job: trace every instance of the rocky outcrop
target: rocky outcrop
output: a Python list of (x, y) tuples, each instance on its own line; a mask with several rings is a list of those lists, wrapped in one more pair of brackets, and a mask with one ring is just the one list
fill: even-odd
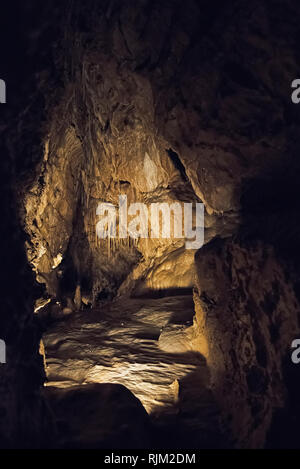
[(202, 352), (206, 357), (211, 373), (211, 384), (224, 411), (224, 419), (232, 430), (238, 447), (243, 446), (256, 448), (263, 445), (275, 409), (284, 406), (286, 395), (284, 379), (283, 361), (290, 360), (290, 348), (292, 341), (299, 333), (299, 303), (294, 291), (292, 282), (286, 271), (277, 259), (271, 246), (260, 243), (243, 243), (217, 240), (210, 243), (196, 254), (196, 289), (194, 294), (196, 313), (196, 326), (203, 339)]
[(62, 449), (101, 449), (116, 448), (121, 449), (146, 448), (151, 446), (151, 427), (148, 415), (138, 399), (125, 387), (120, 384), (92, 384), (63, 389), (58, 389), (54, 387), (48, 387), (44, 389), (43, 394), (53, 413), (56, 427), (56, 438), (54, 447)]
[[(220, 412), (209, 386), (209, 370), (203, 357), (197, 350), (198, 343), (197, 330), (193, 325), (194, 305), (192, 295), (158, 298), (121, 298), (117, 301), (103, 305), (100, 309), (94, 309), (82, 314), (77, 314), (49, 327), (43, 337), (46, 355), (47, 387), (57, 387), (57, 394), (61, 389), (81, 385), (85, 388), (89, 383), (117, 383), (127, 387), (140, 401), (149, 415), (152, 426), (152, 446), (163, 448), (220, 447), (226, 446), (228, 435), (223, 435), (219, 425)], [(137, 424), (137, 432), (139, 428), (138, 422), (133, 420), (132, 425)], [(118, 445), (124, 444), (121, 438)], [(111, 410), (113, 416), (117, 409)], [(94, 403), (98, 407), (98, 400)], [(96, 397), (91, 395), (91, 400)]]

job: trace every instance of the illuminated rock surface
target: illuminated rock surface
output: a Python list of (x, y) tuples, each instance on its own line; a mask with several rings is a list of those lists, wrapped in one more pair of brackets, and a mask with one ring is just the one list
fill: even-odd
[(157, 299), (134, 299), (124, 300), (108, 305), (104, 304), (102, 309), (87, 311), (83, 314), (73, 316), (50, 328), (44, 337), (46, 352), (48, 386), (61, 388), (92, 383), (119, 383), (127, 387), (141, 402), (151, 417), (152, 423), (162, 434), (160, 442), (156, 441), (162, 447), (169, 444), (175, 448), (179, 441), (180, 447), (205, 447), (225, 445), (225, 437), (222, 441), (218, 420), (220, 415), (209, 387), (209, 372), (204, 358), (196, 349), (197, 340), (192, 323), (194, 313), (192, 296), (175, 296)]
[[(290, 98), (290, 83), (299, 73), (299, 0), (261, 0), (230, 2), (215, 0), (175, 0), (171, 2), (109, 0), (85, 2), (30, 1), (20, 3), (21, 35), (12, 28), (11, 39), (0, 41), (9, 68), (3, 70), (14, 90), (8, 93), (9, 106), (2, 107), (4, 118), (0, 124), (1, 176), (1, 291), (0, 337), (6, 341), (8, 365), (0, 367), (0, 447), (44, 447), (51, 438), (52, 420), (41, 392), (44, 380), (43, 359), (39, 353), (43, 303), (56, 318), (44, 335), (51, 383), (63, 385), (110, 380), (121, 382), (140, 398), (158, 427), (167, 430), (173, 447), (223, 445), (210, 427), (220, 415), (232, 429), (234, 447), (264, 447), (269, 427), (273, 436), (270, 446), (297, 446), (300, 411), (295, 389), (299, 389), (299, 373), (290, 369), (289, 342), (299, 330), (300, 267), (299, 188), (299, 113)], [(117, 203), (120, 192), (126, 194), (129, 202), (202, 201), (205, 205), (205, 246), (197, 254), (196, 264), (181, 240), (96, 241), (96, 207), (99, 201)], [(138, 300), (128, 300), (129, 294), (143, 295), (163, 289), (195, 288), (195, 307), (189, 306), (189, 321), (195, 308), (196, 318), (194, 329), (169, 320), (175, 310), (185, 308), (178, 299), (162, 313), (153, 312), (153, 300), (147, 300), (146, 314)], [(6, 48), (8, 43), (21, 52), (19, 57)], [(277, 406), (285, 406), (278, 419)], [(108, 302), (117, 296), (118, 302), (108, 306)], [(124, 314), (128, 325), (119, 325)], [(18, 23), (13, 9), (12, 24)], [(108, 307), (98, 309), (105, 299)]]
[(196, 314), (195, 327), (199, 336), (204, 335), (205, 339), (203, 349), (211, 374), (211, 385), (224, 412), (223, 416), (231, 428), (240, 445), (256, 448), (265, 440), (275, 409), (283, 407), (286, 394), (282, 361), (290, 362), (290, 345), (299, 332), (299, 300), (295, 294), (289, 274), (280, 265), (271, 246), (260, 243), (244, 243), (216, 240), (198, 252), (195, 259), (197, 275), (196, 286), (194, 297)]

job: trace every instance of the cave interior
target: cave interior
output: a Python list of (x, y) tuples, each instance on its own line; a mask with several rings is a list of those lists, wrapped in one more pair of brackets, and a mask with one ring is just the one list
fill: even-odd
[[(291, 360), (291, 343), (300, 335), (300, 185), (299, 140), (300, 110), (291, 100), (291, 81), (299, 75), (300, 6), (296, 0), (253, 1), (139, 0), (42, 1), (33, 0), (8, 6), (1, 24), (1, 75), (7, 86), (7, 104), (0, 104), (1, 192), (1, 293), (0, 336), (6, 346), (6, 363), (0, 363), (0, 448), (299, 448), (300, 408), (297, 397), (300, 381), (300, 369)], [(185, 237), (97, 237), (98, 205), (103, 202), (120, 209), (120, 196), (126, 196), (127, 204), (142, 203), (147, 209), (159, 203), (204, 205), (204, 241), (200, 249), (186, 249)]]

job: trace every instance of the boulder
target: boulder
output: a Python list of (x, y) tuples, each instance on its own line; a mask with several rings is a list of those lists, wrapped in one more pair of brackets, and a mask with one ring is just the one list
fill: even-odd
[(123, 448), (144, 448), (151, 447), (150, 438), (150, 422), (146, 411), (140, 402), (124, 385), (105, 383), (76, 386), (63, 389), (52, 387), (45, 387), (43, 393), (53, 413), (56, 426), (56, 436), (54, 446), (60, 448), (85, 449)]

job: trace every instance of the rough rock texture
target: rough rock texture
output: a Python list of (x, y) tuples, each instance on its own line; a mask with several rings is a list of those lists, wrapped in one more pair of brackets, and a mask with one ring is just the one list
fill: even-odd
[[(171, 264), (174, 250), (179, 254), (184, 240), (139, 242), (130, 246), (127, 241), (96, 242), (96, 205), (102, 200), (118, 205), (118, 194), (128, 195), (128, 200), (149, 203), (155, 201), (204, 201), (206, 208), (207, 241), (216, 235), (228, 236), (234, 231), (239, 219), (240, 195), (244, 180), (261, 173), (283, 160), (288, 152), (291, 159), (291, 138), (296, 121), (290, 100), (290, 82), (297, 74), (297, 50), (294, 46), (297, 33), (297, 24), (293, 14), (293, 1), (283, 7), (280, 0), (270, 7), (267, 2), (197, 2), (190, 0), (184, 5), (179, 1), (164, 3), (145, 1), (139, 2), (93, 2), (88, 10), (77, 2), (70, 3), (64, 27), (63, 53), (57, 52), (57, 60), (65, 71), (65, 90), (58, 106), (52, 109), (52, 122), (45, 147), (44, 162), (36, 176), (36, 181), (25, 202), (27, 214), (25, 221), (30, 238), (29, 257), (39, 274), (38, 279), (46, 283), (49, 295), (58, 294), (57, 268), (61, 259), (75, 266), (76, 278), (68, 282), (71, 297), (78, 282), (92, 300), (114, 293), (136, 264), (125, 289), (132, 289), (136, 280), (149, 278), (152, 288), (160, 288), (161, 283), (173, 287), (192, 285), (192, 266), (182, 278), (155, 279), (154, 271), (164, 269), (162, 263)], [(281, 24), (283, 14), (288, 23), (289, 35)], [(178, 256), (176, 263), (188, 265), (185, 259)]]
[(192, 323), (194, 308), (192, 295), (152, 299), (148, 298), (128, 299), (123, 298), (111, 304), (104, 303), (100, 308), (82, 314), (78, 313), (60, 322), (49, 325), (43, 337), (46, 354), (48, 385), (61, 387), (94, 382), (116, 382), (127, 386), (141, 401), (149, 413), (159, 410), (166, 410), (174, 405), (175, 396), (171, 385), (177, 378), (178, 382), (188, 374), (198, 370), (205, 380), (207, 373), (203, 359), (193, 347), (193, 332)]
[[(0, 321), (0, 335), (7, 341), (9, 365), (0, 369), (1, 420), (0, 431), (3, 445), (39, 445), (39, 433), (46, 414), (38, 392), (44, 376), (38, 351), (39, 333), (32, 315), (33, 300), (42, 294), (34, 291), (34, 281), (24, 255), (25, 241), (28, 260), (35, 271), (37, 280), (46, 286), (45, 296), (59, 302), (67, 312), (115, 295), (142, 294), (151, 290), (189, 288), (194, 284), (193, 255), (183, 249), (184, 240), (96, 241), (96, 205), (101, 201), (117, 204), (119, 192), (128, 195), (128, 202), (204, 201), (206, 209), (206, 241), (235, 235), (241, 224), (240, 234), (261, 239), (263, 244), (243, 245), (221, 241), (201, 250), (197, 258), (197, 292), (195, 298), (199, 331), (198, 346), (211, 365), (215, 392), (220, 398), (226, 413), (232, 405), (232, 427), (239, 446), (262, 446), (273, 406), (283, 404), (280, 363), (296, 327), (296, 306), (291, 281), (282, 273), (299, 246), (298, 202), (299, 198), (299, 116), (290, 98), (290, 83), (299, 73), (299, 6), (297, 0), (251, 1), (190, 0), (156, 1), (91, 0), (88, 7), (82, 1), (62, 2), (46, 1), (24, 4), (19, 12), (24, 24), (24, 34), (15, 36), (11, 42), (21, 44), (21, 57), (12, 73), (4, 77), (12, 86), (19, 82), (1, 123), (1, 180), (2, 224), (3, 310)], [(267, 269), (265, 282), (259, 282), (258, 263)], [(216, 318), (203, 323), (207, 310), (214, 312)], [(239, 358), (235, 336), (240, 341), (244, 354)], [(277, 251), (285, 255), (275, 261)], [(266, 246), (274, 243), (274, 252)], [(4, 50), (8, 63), (12, 60)], [(249, 337), (249, 349), (244, 346)]]
[[(158, 121), (162, 109), (156, 111), (162, 102), (161, 93), (165, 91), (169, 99), (174, 99), (178, 85), (176, 80), (170, 85), (170, 75), (181, 69), (184, 55), (188, 54), (190, 42), (178, 3), (166, 8), (145, 3), (140, 5), (109, 4), (101, 6), (94, 2), (94, 13), (101, 23), (93, 23), (89, 13), (77, 6), (70, 9), (64, 46), (67, 50), (61, 59), (67, 70), (64, 98), (53, 114), (53, 121), (45, 147), (44, 161), (25, 201), (26, 212), (25, 223), (32, 242), (28, 249), (30, 260), (39, 274), (38, 279), (46, 283), (49, 294), (54, 295), (53, 287), (57, 282), (55, 269), (59, 266), (58, 258), (75, 265), (77, 282), (87, 285), (87, 294), (93, 297), (114, 292), (140, 258), (140, 262), (131, 279), (146, 278), (151, 270), (151, 288), (161, 288), (161, 284), (172, 287), (187, 287), (193, 284), (192, 261), (189, 270), (182, 248), (184, 240), (157, 240), (141, 241), (132, 246), (126, 242), (97, 242), (95, 230), (97, 204), (101, 201), (111, 202), (117, 205), (119, 193), (128, 195), (128, 202), (142, 202), (199, 201), (200, 190), (193, 188), (188, 173), (194, 170), (191, 162), (187, 172), (178, 154), (172, 149), (174, 143), (164, 137), (164, 124)], [(170, 264), (175, 250), (178, 262), (187, 265), (186, 275), (167, 280), (155, 279), (154, 270), (162, 271), (162, 263)], [(216, 233), (231, 233), (236, 217), (230, 213), (226, 228), (222, 219), (207, 216), (208, 240)], [(161, 12), (168, 17), (167, 24), (173, 22), (178, 28), (178, 38), (172, 38), (164, 21), (156, 22)], [(155, 31), (158, 42), (150, 46), (158, 49), (148, 64), (149, 42)], [(170, 64), (162, 62), (161, 53), (172, 48)], [(144, 37), (134, 37), (146, 25)], [(67, 187), (73, 183), (73, 175), (78, 176), (70, 191)], [(73, 232), (80, 226), (78, 238)], [(173, 108), (164, 111), (167, 117)], [(176, 109), (184, 104), (179, 100)], [(76, 252), (71, 248), (76, 241)], [(169, 117), (173, 126), (175, 118)], [(191, 21), (189, 13), (185, 21)], [(85, 22), (90, 25), (86, 31)], [(179, 131), (173, 132), (173, 138)], [(136, 29), (132, 29), (132, 21)]]
[[(43, 97), (46, 92), (36, 74), (43, 69), (43, 60), (49, 56), (49, 46), (56, 29), (50, 21), (56, 21), (54, 4), (46, 1), (39, 17), (44, 26), (37, 30), (34, 42), (32, 32), (37, 25), (33, 17), (34, 7), (28, 4), (16, 5), (12, 1), (1, 13), (1, 51), (1, 78), (7, 81), (7, 103), (0, 106), (0, 141), (1, 243), (0, 251), (1, 279), (0, 285), (1, 295), (0, 338), (5, 341), (7, 350), (6, 364), (0, 364), (0, 448), (28, 447), (38, 448), (46, 443), (51, 436), (51, 419), (45, 403), (39, 393), (45, 377), (42, 358), (39, 352), (40, 331), (33, 317), (34, 300), (41, 293), (35, 281), (33, 273), (26, 259), (25, 244), (26, 237), (20, 222), (19, 211), (23, 201), (19, 193), (20, 186), (23, 186), (25, 174), (27, 181), (40, 158), (41, 141), (43, 132), (42, 125), (45, 113)], [(48, 72), (46, 76), (51, 77), (51, 59), (48, 63)], [(15, 29), (16, 24), (24, 26), (21, 31)], [(37, 42), (42, 49), (36, 48)]]
[(198, 351), (197, 327), (193, 325), (194, 305), (192, 295), (159, 298), (121, 299), (113, 303), (103, 304), (101, 308), (92, 310), (83, 315), (78, 313), (50, 326), (43, 337), (46, 355), (47, 386), (55, 387), (57, 394), (63, 388), (94, 383), (118, 383), (127, 387), (140, 401), (148, 413), (154, 426), (152, 443), (162, 448), (220, 447), (225, 446), (229, 435), (222, 435), (219, 423), (220, 412), (209, 386), (209, 370), (203, 357)]
[(232, 429), (236, 442), (236, 446), (259, 447), (263, 444), (270, 425), (274, 408), (284, 406), (286, 395), (282, 365), (283, 359), (289, 355), (291, 342), (299, 333), (300, 319), (299, 314), (300, 306), (289, 277), (278, 261), (271, 246), (260, 243), (243, 243), (217, 240), (210, 243), (197, 253), (196, 260), (197, 279), (195, 293), (196, 323), (200, 335), (204, 335), (202, 352), (206, 359), (211, 372), (211, 384), (224, 411), (224, 418)]
[(54, 420), (56, 427), (56, 435), (55, 448), (66, 449), (101, 449), (116, 448), (121, 449), (146, 448), (151, 446), (151, 426), (147, 413), (137, 398), (127, 389), (120, 384), (92, 384), (84, 386), (77, 386), (63, 390), (50, 387), (45, 388), (43, 393), (54, 415)]

